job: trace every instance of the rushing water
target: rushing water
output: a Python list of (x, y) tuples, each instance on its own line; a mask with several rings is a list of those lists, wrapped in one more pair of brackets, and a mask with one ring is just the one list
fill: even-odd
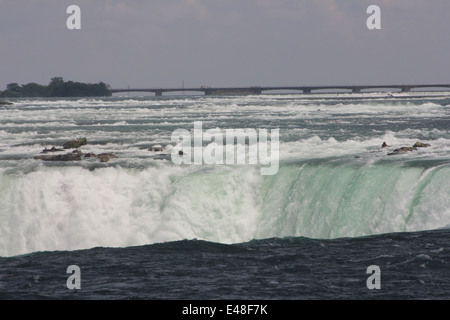
[[(93, 270), (93, 274), (83, 273), (83, 279), (91, 277), (91, 287), (86, 283), (77, 297), (88, 298), (338, 298), (342, 297), (449, 298), (450, 154), (450, 94), (441, 92), (412, 93), (312, 94), (229, 96), (114, 97), (90, 99), (22, 99), (0, 109), (0, 271), (0, 297), (73, 297), (73, 292), (53, 283), (65, 284), (67, 265), (74, 264)], [(172, 135), (178, 128), (192, 132), (197, 121), (201, 121), (203, 130), (252, 129), (279, 130), (279, 168), (275, 175), (261, 175), (260, 165), (246, 164), (174, 164), (169, 156), (149, 150), (152, 145), (175, 146)], [(44, 148), (61, 147), (64, 141), (86, 136), (88, 144), (78, 148), (84, 153), (113, 153), (116, 157), (106, 163), (94, 158), (66, 162), (34, 160)], [(383, 275), (389, 271), (378, 294), (366, 287), (366, 268), (372, 264), (379, 265)], [(396, 148), (413, 145), (417, 140), (431, 146), (388, 156)], [(62, 270), (60, 276), (48, 275), (55, 268)], [(112, 278), (121, 271), (120, 287)], [(392, 147), (381, 148), (383, 141)], [(114, 269), (104, 272), (107, 265)]]

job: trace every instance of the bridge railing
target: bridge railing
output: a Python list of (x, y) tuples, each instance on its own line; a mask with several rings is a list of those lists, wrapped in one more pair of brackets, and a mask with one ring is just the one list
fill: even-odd
[(354, 93), (358, 93), (364, 90), (369, 90), (380, 89), (380, 91), (386, 91), (394, 89), (401, 90), (401, 92), (409, 92), (413, 89), (423, 89), (427, 88), (432, 89), (450, 89), (450, 84), (421, 84), (417, 85), (369, 85), (365, 86), (361, 85), (347, 86), (290, 86), (268, 87), (257, 86), (247, 87), (230, 87), (216, 88), (210, 87), (188, 88), (145, 88), (133, 89), (129, 88), (125, 89), (110, 89), (111, 94), (125, 92), (146, 92), (155, 93), (155, 95), (160, 96), (166, 92), (202, 92), (206, 95), (244, 94), (259, 94), (265, 91), (288, 90), (300, 91), (303, 93), (313, 93), (314, 91), (333, 90), (348, 90)]

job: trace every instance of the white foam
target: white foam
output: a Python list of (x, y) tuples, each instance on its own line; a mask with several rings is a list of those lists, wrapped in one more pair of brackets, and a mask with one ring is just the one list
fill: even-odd
[[(389, 100), (385, 103), (374, 102), (376, 93), (362, 93), (361, 97), (369, 100), (356, 103), (328, 101), (337, 95), (302, 94), (223, 97), (206, 97), (163, 99), (139, 98), (32, 100), (19, 101), (11, 108), (0, 108), (0, 255), (12, 255), (41, 250), (71, 250), (96, 246), (125, 246), (195, 238), (226, 243), (247, 241), (256, 237), (291, 236), (334, 237), (448, 226), (450, 211), (446, 178), (450, 178), (447, 167), (424, 172), (422, 167), (403, 167), (411, 160), (450, 160), (450, 132), (444, 128), (417, 127), (398, 130), (395, 126), (410, 120), (419, 121), (424, 117), (435, 119), (448, 116), (448, 108), (430, 102), (419, 104)], [(180, 128), (191, 130), (195, 121), (204, 121), (204, 127), (220, 130), (231, 128), (270, 129), (280, 127), (280, 172), (274, 176), (262, 177), (257, 166), (195, 166), (176, 166), (166, 160), (158, 161), (148, 149), (151, 145), (170, 143), (173, 130)], [(87, 160), (79, 163), (49, 164), (31, 159), (45, 148), (78, 137), (87, 137), (89, 144), (80, 148), (84, 152), (112, 152), (119, 157), (92, 171), (86, 168), (98, 162)], [(376, 126), (379, 121), (386, 121), (390, 125), (388, 130), (358, 131), (345, 127), (354, 121)], [(400, 146), (411, 146), (417, 141), (431, 143), (430, 147), (391, 157), (387, 153)], [(323, 162), (309, 167), (304, 163), (316, 163), (317, 158)], [(380, 148), (384, 141), (393, 147)], [(356, 97), (340, 93), (339, 98)], [(400, 95), (412, 98), (415, 93)], [(339, 130), (329, 128), (337, 123)]]

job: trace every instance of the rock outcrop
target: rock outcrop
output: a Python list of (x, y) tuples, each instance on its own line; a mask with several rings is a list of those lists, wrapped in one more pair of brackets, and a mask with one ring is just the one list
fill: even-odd
[(91, 152), (83, 155), (85, 159), (86, 158), (96, 158), (97, 156), (95, 153)]
[(102, 162), (108, 162), (110, 159), (115, 158), (116, 158), (116, 156), (110, 153), (100, 153), (102, 154), (98, 154), (97, 156), (100, 160)]
[(45, 161), (77, 161), (81, 160), (81, 154), (82, 153), (77, 150), (76, 150), (71, 153), (62, 154), (56, 155), (49, 155), (35, 156), (34, 159), (37, 159)]
[(162, 146), (163, 145), (155, 145), (151, 147), (147, 150), (149, 151), (158, 152), (162, 152), (164, 150)]
[(428, 147), (431, 145), (429, 144), (428, 144), (420, 142), (416, 142), (412, 147), (408, 147), (404, 146), (405, 147), (398, 148), (387, 154), (388, 155), (395, 155), (416, 150), (418, 149), (416, 148)]
[(415, 148), (424, 147), (428, 147), (431, 145), (429, 144), (428, 144), (420, 142), (416, 142), (413, 146)]
[(63, 148), (66, 149), (71, 149), (78, 148), (82, 146), (87, 144), (87, 139), (85, 138), (79, 138), (77, 139), (68, 141), (63, 144)]
[(60, 149), (55, 147), (46, 148), (40, 153), (54, 153), (63, 151), (70, 148), (75, 149), (71, 153), (51, 155), (39, 155), (34, 157), (34, 159), (46, 161), (78, 161), (83, 159), (81, 158), (98, 158), (102, 162), (107, 162), (111, 159), (117, 157), (111, 153), (104, 153), (96, 154), (91, 152), (84, 154), (80, 150), (76, 149), (87, 144), (87, 138), (79, 138), (77, 139), (68, 141), (63, 144), (64, 149)]
[(53, 148), (47, 149), (48, 148), (43, 149), (41, 153), (57, 152), (64, 151), (64, 149), (59, 149), (55, 147), (51, 147)]

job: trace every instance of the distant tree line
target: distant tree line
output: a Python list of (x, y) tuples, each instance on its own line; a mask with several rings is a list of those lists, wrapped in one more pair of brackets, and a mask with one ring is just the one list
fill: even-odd
[(64, 81), (62, 77), (54, 77), (48, 85), (42, 85), (35, 83), (30, 83), (22, 85), (15, 83), (9, 83), (4, 91), (0, 91), (0, 97), (10, 97), (14, 98), (27, 97), (73, 97), (96, 96), (111, 96), (108, 85), (102, 82), (94, 84), (84, 83), (69, 81)]

